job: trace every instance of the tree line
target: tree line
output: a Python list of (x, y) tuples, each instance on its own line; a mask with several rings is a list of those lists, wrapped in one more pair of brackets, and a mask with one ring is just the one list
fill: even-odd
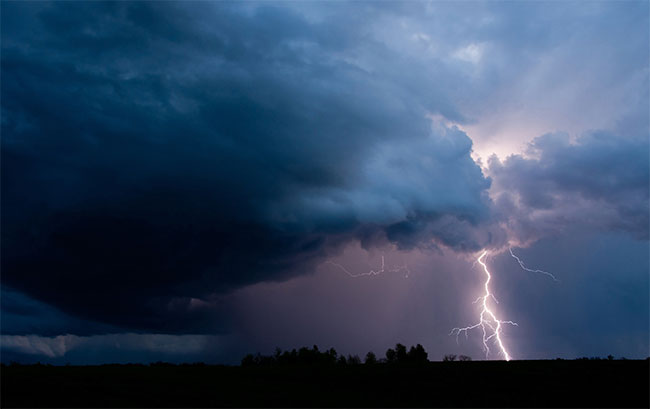
[[(318, 346), (315, 345), (311, 348), (303, 347), (297, 350), (295, 348), (290, 351), (284, 351), (277, 347), (274, 355), (249, 354), (244, 357), (241, 362), (241, 366), (284, 366), (307, 365), (357, 365), (362, 364), (362, 359), (357, 355), (348, 355), (347, 357), (343, 354), (339, 355), (335, 349), (331, 348), (323, 351), (319, 350)], [(407, 349), (405, 345), (399, 343), (393, 348), (389, 348), (385, 353), (385, 358), (378, 358), (374, 352), (368, 352), (363, 360), (363, 364), (369, 365), (382, 363), (393, 364), (418, 364), (428, 362), (428, 354), (422, 345), (418, 344)]]

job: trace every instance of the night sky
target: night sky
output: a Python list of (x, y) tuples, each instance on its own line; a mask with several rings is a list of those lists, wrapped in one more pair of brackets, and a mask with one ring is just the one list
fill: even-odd
[[(348, 354), (382, 353), (396, 343), (424, 345), (433, 361), (452, 353), (485, 359), (478, 329), (456, 338), (451, 329), (476, 323), (485, 277), (476, 259), (485, 248), (499, 318), (518, 322), (500, 334), (513, 359), (546, 359), (612, 355), (638, 359), (650, 355), (649, 260), (649, 6), (647, 1), (513, 2), (102, 2), (3, 2), (1, 13), (1, 361), (88, 364), (110, 362), (181, 362), (238, 363), (244, 354), (316, 345)], [(551, 272), (558, 280), (520, 268), (509, 248), (531, 269)], [(383, 255), (386, 269), (379, 275), (362, 275), (380, 269)]]

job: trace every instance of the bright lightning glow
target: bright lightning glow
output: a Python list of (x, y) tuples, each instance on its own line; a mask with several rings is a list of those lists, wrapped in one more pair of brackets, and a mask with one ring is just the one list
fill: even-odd
[(488, 253), (485, 249), (476, 261), (482, 266), (486, 276), (486, 280), (484, 285), (485, 291), (483, 295), (478, 298), (474, 303), (481, 301), (482, 308), (480, 314), (480, 318), (478, 323), (467, 327), (452, 329), (450, 334), (455, 334), (457, 339), (460, 333), (464, 332), (466, 336), (468, 331), (477, 328), (481, 328), (483, 336), (482, 340), (487, 359), (489, 355), (490, 351), (489, 345), (491, 341), (497, 345), (500, 352), (507, 362), (512, 359), (505, 347), (501, 338), (502, 324), (508, 324), (516, 326), (519, 325), (512, 321), (507, 321), (499, 320), (493, 311), (488, 307), (488, 299), (491, 298), (498, 303), (492, 294), (489, 289), (489, 284), (491, 279), (491, 275), (486, 265), (483, 260)]
[(325, 263), (336, 266), (342, 270), (351, 277), (355, 278), (365, 276), (373, 276), (378, 275), (384, 273), (388, 273), (405, 272), (405, 278), (409, 278), (410, 271), (407, 265), (399, 266), (395, 266), (392, 268), (386, 269), (384, 256), (382, 253), (381, 260), (381, 268), (378, 270), (371, 270), (367, 272), (359, 273), (356, 274), (351, 272), (342, 265), (329, 260)]
[(559, 280), (552, 274), (548, 272), (539, 269), (533, 270), (526, 267), (525, 266), (522, 260), (513, 253), (511, 248), (509, 248), (510, 253), (512, 257), (516, 259), (522, 269), (526, 271), (536, 273), (540, 273), (548, 276), (551, 277), (554, 281), (559, 282)]

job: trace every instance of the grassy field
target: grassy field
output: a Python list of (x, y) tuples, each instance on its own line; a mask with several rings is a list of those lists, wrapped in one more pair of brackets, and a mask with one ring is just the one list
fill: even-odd
[(650, 407), (650, 369), (648, 360), (554, 360), (550, 361), (433, 362), (422, 365), (391, 365), (387, 364), (316, 367), (286, 367), (168, 366), (109, 365), (99, 366), (71, 366), (17, 365), (1, 366), (1, 407), (352, 407)]

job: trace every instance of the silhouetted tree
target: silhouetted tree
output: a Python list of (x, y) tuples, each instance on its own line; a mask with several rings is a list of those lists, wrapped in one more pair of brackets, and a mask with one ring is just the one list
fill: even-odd
[(455, 354), (448, 354), (443, 357), (443, 362), (448, 362), (455, 361), (457, 357)]
[(377, 359), (375, 354), (371, 351), (367, 353), (365, 359), (365, 364), (375, 364), (377, 363)]
[(347, 361), (348, 364), (351, 365), (356, 365), (361, 364), (361, 360), (359, 356), (357, 355), (349, 355)]
[(280, 356), (276, 358), (277, 363), (280, 365), (291, 365), (297, 363), (297, 355), (295, 349), (294, 349), (291, 354), (289, 351), (284, 351)]
[(241, 366), (252, 366), (256, 365), (255, 358), (253, 354), (248, 354), (242, 359), (241, 364)]
[(336, 363), (338, 355), (337, 351), (333, 348), (331, 348), (326, 352), (327, 358), (327, 362), (330, 363)]
[(428, 354), (424, 348), (421, 344), (417, 344), (415, 347), (411, 346), (408, 353), (408, 361), (416, 363), (428, 362)]
[(258, 365), (265, 366), (271, 366), (275, 365), (277, 361), (271, 356), (266, 356), (259, 354), (258, 353), (256, 358)]
[(397, 343), (395, 348), (396, 354), (396, 358), (397, 362), (402, 363), (406, 362), (408, 361), (408, 357), (407, 350), (405, 346), (399, 343)]
[(298, 351), (298, 360), (301, 364), (305, 364), (309, 363), (309, 359), (310, 353), (309, 349), (306, 347), (301, 347)]
[(472, 361), (472, 358), (470, 356), (464, 355), (460, 355), (458, 358), (459, 361)]
[(338, 359), (337, 364), (342, 365), (347, 365), (347, 361), (345, 356), (343, 355), (341, 355)]
[(385, 353), (387, 363), (394, 363), (398, 360), (397, 359), (396, 351), (390, 348)]

